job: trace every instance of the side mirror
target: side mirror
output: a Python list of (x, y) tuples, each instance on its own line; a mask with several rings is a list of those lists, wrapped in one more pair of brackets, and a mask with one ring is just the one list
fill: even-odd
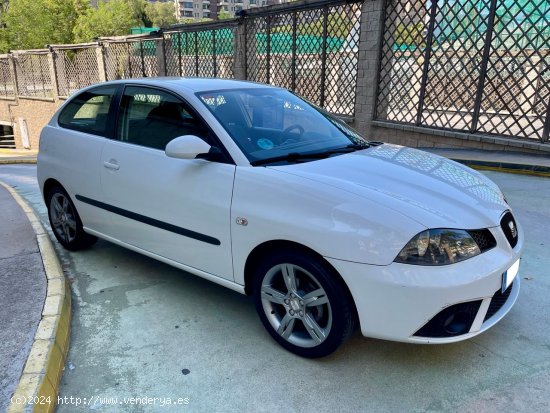
[(197, 136), (191, 135), (183, 135), (172, 140), (166, 145), (165, 154), (169, 157), (183, 159), (195, 159), (197, 156), (209, 153), (211, 146)]

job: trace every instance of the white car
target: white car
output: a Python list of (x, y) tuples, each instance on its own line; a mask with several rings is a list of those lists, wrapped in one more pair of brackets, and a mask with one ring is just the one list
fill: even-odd
[(482, 174), (447, 159), (409, 148), (365, 140), (341, 121), (284, 89), (248, 82), (214, 79), (153, 78), (108, 82), (80, 90), (61, 107), (41, 133), (37, 175), (55, 236), (66, 249), (75, 250), (90, 246), (99, 237), (154, 258), (244, 294), (253, 295), (261, 322), (276, 341), (288, 350), (304, 357), (320, 357), (331, 353), (359, 326), (363, 336), (414, 343), (448, 343), (473, 337), (494, 325), (512, 308), (520, 289), (518, 270), (524, 236), (499, 188)]

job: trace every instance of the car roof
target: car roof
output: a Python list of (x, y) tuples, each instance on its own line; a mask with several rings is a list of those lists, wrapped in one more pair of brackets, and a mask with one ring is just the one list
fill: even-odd
[(174, 77), (149, 77), (145, 78), (138, 78), (109, 81), (102, 84), (135, 84), (156, 86), (177, 89), (186, 89), (195, 92), (203, 92), (217, 90), (256, 88), (272, 88), (273, 86), (252, 82), (236, 80), (215, 78), (196, 78)]

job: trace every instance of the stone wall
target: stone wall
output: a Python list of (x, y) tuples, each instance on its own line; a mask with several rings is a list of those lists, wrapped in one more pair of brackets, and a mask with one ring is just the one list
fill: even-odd
[[(16, 148), (23, 149), (38, 150), (39, 144), (39, 137), (41, 129), (47, 124), (61, 103), (62, 101), (30, 99), (20, 97), (13, 100), (0, 99), (0, 121), (11, 123), (13, 127)], [(31, 147), (25, 148), (23, 140), (23, 132), (20, 125), (26, 124), (30, 146)]]

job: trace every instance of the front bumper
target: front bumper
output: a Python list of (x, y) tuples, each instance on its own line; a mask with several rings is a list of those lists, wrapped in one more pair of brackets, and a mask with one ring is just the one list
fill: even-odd
[[(501, 295), (503, 273), (511, 267), (520, 257), (523, 244), (523, 235), (520, 230), (518, 244), (512, 249), (499, 227), (490, 230), (497, 241), (496, 247), (478, 256), (455, 264), (433, 267), (394, 263), (387, 266), (376, 266), (326, 258), (340, 274), (346, 283), (353, 297), (358, 313), (363, 336), (398, 341), (420, 343), (450, 343), (470, 338), (488, 329), (498, 322), (511, 308), (518, 297), (520, 286), (519, 273), (505, 296)], [(437, 324), (437, 316), (446, 309), (452, 313), (452, 306), (467, 308), (472, 314), (466, 330), (456, 335), (432, 334), (430, 328), (422, 328), (431, 322)], [(462, 303), (472, 303), (472, 305), (458, 305)]]

